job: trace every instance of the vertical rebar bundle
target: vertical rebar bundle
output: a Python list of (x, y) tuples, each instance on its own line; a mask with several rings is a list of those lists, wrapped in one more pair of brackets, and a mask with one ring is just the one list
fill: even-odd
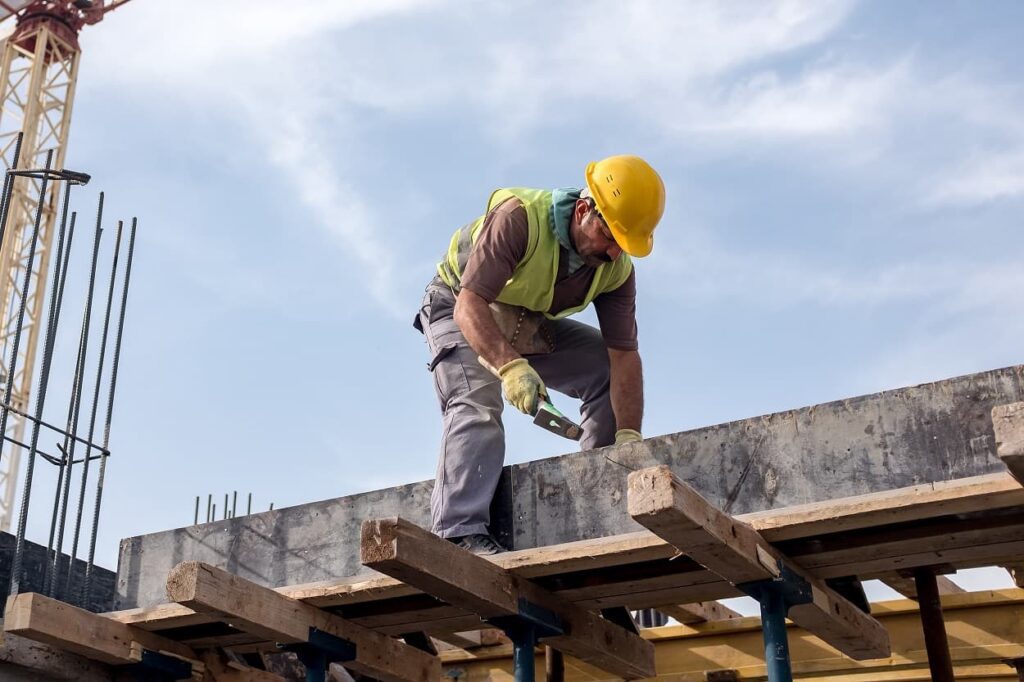
[[(90, 178), (83, 173), (52, 168), (53, 154), (48, 152), (43, 169), (18, 169), (16, 150), (15, 162), (5, 175), (0, 196), (0, 235), (7, 224), (14, 187), (20, 177), (38, 181), (44, 194), (49, 184), (64, 183), (57, 245), (49, 272), (39, 276), (50, 278), (37, 386), (32, 409), (13, 403), (11, 374), (17, 369), (19, 340), (26, 322), (24, 314), (18, 313), (0, 411), (0, 459), (4, 456), (6, 447), (22, 448), (28, 456), (17, 527), (16, 546), (12, 564), (10, 594), (16, 594), (31, 581), (32, 588), (89, 609), (91, 583), (107, 459), (117, 377), (138, 220), (132, 219), (128, 251), (121, 283), (120, 306), (115, 315), (115, 300), (121, 255), (123, 222), (117, 223), (98, 348), (90, 343), (93, 317), (96, 281), (103, 241), (103, 193), (99, 199), (92, 252), (65, 424), (62, 428), (44, 419), (49, 382), (60, 363), (56, 350), (69, 271), (77, 214), (69, 212), (72, 186), (86, 184)], [(25, 538), (38, 457), (57, 468), (47, 559), (43, 575), (25, 575), (24, 564)], [(31, 424), (31, 435), (24, 444), (6, 433), (6, 424), (11, 413)], [(91, 462), (99, 459), (90, 527), (86, 529), (85, 503), (89, 497)], [(39, 202), (28, 255), (30, 267), (38, 245), (43, 204)], [(56, 434), (58, 456), (45, 452), (40, 445), (43, 429)], [(108, 381), (102, 443), (96, 443), (102, 388)], [(87, 563), (76, 560), (83, 531), (90, 534)], [(72, 522), (70, 556), (62, 554), (70, 514)], [(23, 306), (29, 295), (29, 266), (19, 292)], [(109, 372), (107, 368), (108, 340), (112, 330), (115, 338)], [(88, 415), (88, 428), (84, 436), (78, 432), (82, 422)], [(74, 475), (79, 475), (77, 496), (72, 493)], [(75, 590), (75, 577), (82, 579)], [(84, 389), (90, 381), (92, 391)]]

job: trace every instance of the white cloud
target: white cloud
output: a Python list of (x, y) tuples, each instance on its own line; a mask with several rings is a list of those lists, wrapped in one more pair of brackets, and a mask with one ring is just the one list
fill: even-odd
[[(397, 319), (407, 315), (407, 307), (394, 289), (395, 253), (378, 237), (380, 220), (369, 205), (338, 171), (335, 165), (315, 139), (315, 121), (308, 111), (295, 110), (275, 120), (273, 128), (260, 126), (255, 120), (252, 126), (268, 149), (271, 159), (282, 172), (293, 193), (307, 208), (321, 228), (337, 241), (346, 258), (357, 260), (374, 296), (383, 309)], [(257, 119), (261, 113), (251, 110), (250, 116)]]
[(733, 136), (777, 137), (809, 137), (855, 133), (883, 123), (895, 99), (908, 80), (908, 66), (900, 62), (883, 70), (845, 67), (819, 67), (808, 71), (795, 79), (787, 80), (770, 71), (760, 72), (748, 79), (722, 89), (693, 109), (691, 116), (675, 123), (677, 129), (691, 134), (710, 133)]
[[(361, 195), (356, 159), (335, 159), (333, 150), (350, 146), (355, 125), (375, 109), (408, 116), (452, 107), (480, 113), (480, 125), (511, 149), (537, 126), (558, 126), (606, 106), (618, 106), (669, 144), (714, 143), (718, 154), (746, 151), (752, 142), (784, 145), (786, 154), (800, 141), (819, 165), (845, 168), (878, 145), (885, 159), (907, 156), (897, 129), (937, 119), (962, 129), (966, 138), (994, 130), (1008, 142), (1004, 151), (964, 157), (963, 145), (951, 145), (948, 162), (936, 170), (919, 162), (886, 163), (889, 183), (905, 184), (929, 205), (968, 204), (1015, 196), (1024, 192), (1024, 137), (1013, 90), (996, 96), (967, 73), (928, 79), (907, 55), (887, 60), (868, 55), (795, 56), (799, 51), (824, 44), (849, 18), (854, 2), (673, 2), (650, 0), (543, 5), (544, 22), (531, 9), (515, 11), (501, 4), (460, 5), (444, 1), (387, 0), (338, 3), (328, 0), (301, 0), (282, 6), (269, 0), (176, 3), (174, 13), (162, 5), (138, 3), (112, 14), (101, 26), (109, 34), (86, 45), (94, 73), (116, 85), (153, 89), (238, 124), (265, 152), (316, 226), (356, 259), (367, 289), (384, 308), (398, 314), (396, 274), (405, 270), (370, 201)], [(820, 270), (809, 274), (802, 264), (779, 258), (767, 268), (732, 268), (731, 272), (758, 272), (777, 288), (799, 298), (837, 302), (913, 296), (930, 276), (911, 264), (865, 277)], [(709, 266), (696, 263), (692, 273), (706, 273)], [(706, 278), (691, 278), (698, 293)], [(733, 277), (736, 292), (747, 285)]]
[(583, 107), (607, 100), (636, 106), (637, 114), (669, 124), (692, 111), (715, 109), (709, 95), (717, 78), (822, 40), (847, 18), (852, 2), (713, 3), (709, 2), (676, 3), (641, 1), (627, 3), (573, 5), (547, 24), (564, 30), (547, 33), (544, 49), (538, 49), (536, 35), (496, 41), (487, 47), (489, 70), (495, 76), (481, 92), (483, 106), (491, 113), (500, 134), (516, 133), (543, 124), (563, 107)]
[(832, 265), (822, 259), (796, 255), (792, 251), (740, 250), (726, 248), (699, 228), (688, 227), (686, 242), (682, 247), (662, 246), (645, 271), (645, 276), (674, 285), (658, 289), (691, 304), (740, 301), (771, 309), (783, 309), (809, 304), (831, 307), (895, 305), (928, 301), (944, 314), (987, 310), (1024, 319), (1024, 299), (1017, 294), (1024, 289), (1024, 272), (1015, 260), (980, 262), (960, 261), (949, 258), (939, 261), (902, 262), (870, 269), (837, 254)]
[(904, 115), (919, 128), (934, 126), (939, 141), (930, 164), (922, 164), (919, 181), (913, 183), (922, 206), (928, 209), (955, 207), (965, 208), (1024, 196), (1024, 119), (1018, 114), (1024, 106), (1024, 91), (1017, 85), (984, 79), (964, 68), (929, 82), (918, 82), (913, 91), (906, 94)]
[(925, 205), (933, 207), (952, 206), (962, 207), (983, 204), (1001, 199), (1010, 199), (1024, 196), (1024, 139), (1017, 141), (1017, 148), (1010, 151), (993, 151), (987, 154), (977, 153), (940, 173), (934, 180), (934, 184), (923, 200)]
[[(356, 109), (368, 107), (409, 113), (425, 108), (467, 104), (483, 109), (496, 128), (528, 130), (570, 99), (597, 98), (628, 100), (661, 90), (670, 93), (661, 104), (667, 108), (692, 94), (693, 84), (741, 66), (821, 40), (847, 16), (850, 2), (692, 3), (684, 7), (671, 2), (591, 3), (544, 9), (550, 20), (537, 25), (531, 12), (515, 13), (500, 5), (477, 5), (470, 11), (441, 2), (398, 0), (336, 3), (329, 0), (306, 0), (282, 5), (268, 0), (233, 0), (214, 2), (177, 2), (173, 12), (158, 4), (127, 6), (84, 35), (92, 78), (119, 87), (129, 87), (200, 109), (248, 131), (317, 226), (357, 261), (368, 290), (384, 308), (400, 316), (394, 273), (403, 270), (395, 261), (396, 245), (387, 242), (370, 202), (361, 196), (356, 175), (331, 157), (332, 150), (344, 146)], [(362, 33), (384, 18), (397, 33), (393, 41), (369, 39)], [(414, 14), (438, 32), (403, 34), (395, 27)], [(735, 97), (728, 104), (737, 122), (744, 115)], [(757, 96), (763, 110), (771, 88), (760, 87)], [(474, 28), (505, 23), (508, 30), (479, 31)], [(805, 122), (815, 115), (806, 109), (800, 115)]]

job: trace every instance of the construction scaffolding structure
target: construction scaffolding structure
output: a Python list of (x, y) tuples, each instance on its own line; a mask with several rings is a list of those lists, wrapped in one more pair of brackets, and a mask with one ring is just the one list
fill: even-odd
[[(671, 674), (682, 680), (792, 680), (842, 672), (852, 679), (952, 681), (957, 671), (974, 679), (1011, 680), (1024, 666), (1023, 591), (968, 595), (940, 575), (961, 568), (1020, 565), (1024, 546), (1024, 366), (1005, 369), (532, 463), (510, 472), (525, 512), (514, 512), (513, 537), (554, 532), (563, 542), (533, 544), (491, 557), (475, 556), (402, 517), (422, 518), (423, 489), (417, 485), (209, 523), (124, 541), (118, 579), (120, 610), (96, 615), (38, 594), (19, 594), (8, 602), (4, 625), (6, 635), (33, 639), (108, 667), (163, 679), (252, 680), (296, 679), (274, 668), (282, 651), (291, 652), (307, 680), (326, 680), (333, 664), (375, 679), (423, 682), (447, 677), (470, 682), (495, 679), (535, 680), (539, 644), (548, 648), (548, 680), (642, 679)], [(747, 507), (763, 506), (755, 491), (779, 498), (778, 485), (749, 482), (814, 446), (815, 468), (789, 470), (789, 493), (820, 474), (821, 462), (847, 464), (861, 455), (882, 465), (883, 477), (839, 499), (818, 488), (803, 491), (804, 502), (737, 511), (737, 491), (748, 491)], [(661, 629), (639, 632), (627, 612), (657, 607), (720, 637), (709, 651), (696, 633), (688, 641), (701, 652), (671, 663), (658, 653)], [(893, 607), (862, 607), (826, 581), (837, 578), (881, 579), (916, 600), (914, 637), (885, 616)], [(761, 602), (762, 618), (742, 620), (715, 600), (747, 594)], [(719, 487), (699, 474), (703, 456), (717, 455), (717, 468), (740, 466), (740, 476)], [(916, 458), (916, 484), (900, 487), (883, 483), (903, 479), (903, 465)], [(547, 503), (561, 518), (561, 527), (538, 527)], [(951, 619), (958, 640), (950, 647), (943, 608), (963, 611)], [(763, 637), (761, 661), (752, 661), (751, 627)], [(999, 622), (971, 629), (972, 608)], [(589, 494), (582, 508), (566, 495), (575, 490)], [(574, 523), (587, 524), (591, 536), (575, 538)], [(504, 658), (484, 673), (497, 647)], [(831, 471), (837, 491), (845, 474)], [(565, 488), (553, 488), (561, 471)], [(529, 480), (543, 484), (535, 496)], [(606, 535), (596, 525), (619, 530)]]

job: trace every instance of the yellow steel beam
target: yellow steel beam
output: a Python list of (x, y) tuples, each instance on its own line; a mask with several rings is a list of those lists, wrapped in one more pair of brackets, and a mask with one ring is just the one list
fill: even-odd
[[(997, 682), (1018, 682), (1017, 672), (1003, 661), (1024, 658), (1024, 588), (948, 595), (942, 598), (950, 649), (957, 680), (987, 680)], [(806, 682), (868, 682), (929, 680), (929, 672), (917, 602), (903, 600), (872, 604), (872, 613), (887, 629), (893, 650), (890, 657), (860, 662), (846, 657), (818, 638), (791, 624), (788, 631), (795, 680)], [(648, 629), (641, 634), (655, 645), (658, 678), (681, 682), (706, 682), (708, 672), (734, 670), (738, 680), (765, 680), (767, 675), (763, 660), (764, 647), (757, 617)], [(506, 646), (441, 653), (446, 676), (461, 670), (459, 682), (512, 680), (511, 647)], [(565, 660), (565, 679), (569, 682), (595, 682), (615, 679), (597, 669), (567, 656)], [(538, 652), (538, 663), (543, 666), (542, 653)]]

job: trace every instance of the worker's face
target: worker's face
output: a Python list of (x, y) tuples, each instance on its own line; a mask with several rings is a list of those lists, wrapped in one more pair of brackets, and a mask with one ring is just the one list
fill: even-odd
[(622, 250), (614, 239), (608, 226), (595, 208), (591, 208), (587, 202), (581, 199), (577, 201), (572, 228), (572, 239), (577, 252), (588, 266), (595, 268), (603, 264), (612, 262), (621, 256)]

